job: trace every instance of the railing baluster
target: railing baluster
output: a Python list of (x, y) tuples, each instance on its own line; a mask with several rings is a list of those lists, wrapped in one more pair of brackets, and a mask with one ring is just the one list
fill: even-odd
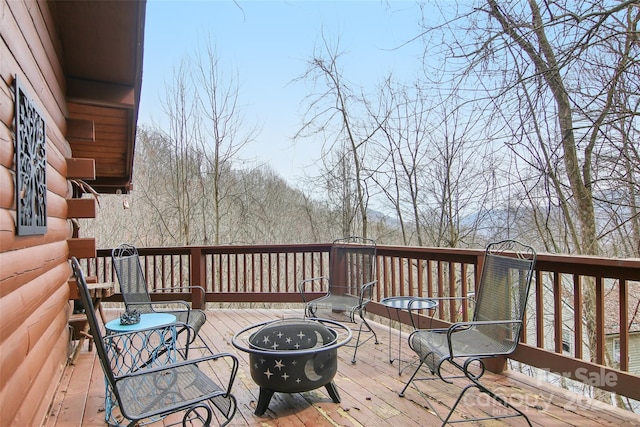
[(623, 371), (629, 371), (629, 310), (628, 291), (627, 280), (623, 279), (619, 279), (619, 313), (620, 317), (619, 326), (620, 354), (620, 369)]
[(573, 300), (574, 314), (574, 357), (581, 359), (583, 356), (583, 348), (582, 344), (583, 330), (583, 319), (582, 292), (582, 283), (581, 276), (577, 274), (573, 274), (574, 296)]
[(536, 302), (536, 309), (535, 313), (536, 321), (536, 345), (540, 348), (544, 348), (545, 344), (544, 339), (545, 335), (544, 330), (544, 286), (543, 281), (544, 279), (541, 271), (537, 270), (536, 273), (536, 286), (535, 290)]
[(601, 276), (597, 276), (595, 282), (595, 291), (596, 299), (595, 303), (596, 315), (596, 363), (600, 364), (604, 364), (605, 358), (605, 339), (604, 306), (604, 293), (603, 280)]
[(556, 353), (562, 353), (563, 349), (562, 347), (563, 339), (563, 314), (562, 299), (563, 295), (562, 282), (562, 277), (561, 273), (554, 273), (553, 278), (553, 310), (555, 322), (554, 323), (554, 349)]

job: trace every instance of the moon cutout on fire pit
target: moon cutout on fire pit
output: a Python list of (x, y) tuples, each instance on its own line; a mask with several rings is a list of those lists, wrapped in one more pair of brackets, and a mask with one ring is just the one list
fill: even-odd
[(324, 339), (322, 335), (319, 331), (315, 330), (314, 331), (316, 335), (316, 343), (315, 347), (321, 347), (325, 345)]
[(309, 380), (313, 382), (317, 382), (323, 379), (324, 376), (317, 373), (314, 366), (314, 361), (313, 359), (309, 359), (305, 364), (304, 371), (305, 375)]

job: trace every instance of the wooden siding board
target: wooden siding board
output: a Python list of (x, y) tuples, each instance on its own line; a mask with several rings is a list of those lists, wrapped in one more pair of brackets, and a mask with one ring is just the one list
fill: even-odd
[(10, 170), (3, 166), (0, 166), (0, 183), (3, 183), (0, 186), (0, 208), (5, 209), (15, 209), (15, 195), (14, 172)]
[[(39, 9), (33, 1), (14, 1), (9, 2), (10, 8), (17, 22), (21, 23), (20, 28), (32, 54), (36, 60), (40, 72), (50, 87), (54, 88), (60, 88), (64, 87), (64, 79), (62, 67), (57, 56), (42, 17), (43, 10)], [(64, 98), (61, 91), (57, 96), (58, 108), (64, 112)]]
[[(66, 93), (67, 78), (61, 62), (63, 52), (58, 33), (59, 23), (52, 13), (56, 13), (57, 4), (46, 1), (17, 0), (0, 2), (0, 105), (0, 177), (2, 184), (0, 199), (0, 322), (0, 357), (2, 361), (0, 379), (0, 425), (39, 425), (46, 411), (67, 355), (67, 330), (66, 313), (68, 290), (66, 283), (70, 273), (67, 261), (69, 253), (68, 239), (72, 234), (71, 223), (66, 219), (67, 213), (66, 197), (70, 197), (71, 186), (67, 179), (67, 160), (73, 153), (66, 139), (68, 111)], [(40, 109), (46, 121), (48, 212), (48, 230), (44, 235), (16, 238), (15, 233), (15, 217), (13, 187), (14, 127), (14, 80), (16, 76), (34, 102)], [(129, 121), (133, 114), (129, 111), (107, 117), (101, 130), (106, 136), (104, 141), (123, 138), (123, 132), (112, 128), (120, 122), (129, 130)], [(94, 110), (103, 115), (105, 110)]]
[[(29, 420), (36, 416), (34, 408), (40, 404), (42, 399), (48, 400), (51, 395), (46, 395), (43, 391), (51, 381), (55, 371), (60, 371), (60, 367), (64, 362), (64, 358), (60, 357), (61, 353), (52, 353), (57, 340), (66, 330), (67, 316), (63, 308), (68, 298), (68, 288), (59, 288), (52, 292), (53, 286), (49, 286), (50, 289), (42, 289), (50, 296), (49, 309), (43, 314), (49, 314), (53, 313), (54, 317), (45, 317), (46, 323), (45, 333), (39, 333), (37, 341), (28, 335), (28, 328), (33, 324), (41, 323), (41, 312), (32, 308), (24, 311), (33, 314), (26, 319), (22, 326), (14, 328), (14, 334), (23, 334), (22, 339), (27, 342), (27, 352), (21, 356), (19, 365), (8, 373), (4, 368), (0, 378), (0, 405), (3, 409), (0, 413), (0, 425), (33, 425)], [(12, 358), (5, 353), (7, 349), (3, 347), (2, 366), (8, 366), (7, 361)]]
[(12, 84), (14, 77), (14, 73), (12, 73), (11, 64), (18, 65), (12, 61), (10, 65), (9, 58), (11, 54), (8, 49), (2, 38), (0, 38), (0, 78), (3, 84), (0, 85), (0, 122), (8, 129), (13, 128), (13, 112), (14, 108), (13, 103), (14, 98)]
[[(6, 126), (2, 123), (0, 123), (0, 165), (9, 168), (13, 168), (14, 154), (14, 148), (13, 135)], [(4, 104), (5, 100), (0, 92), (0, 104)], [(5, 102), (9, 102), (8, 98)]]
[[(26, 22), (19, 22), (15, 20), (14, 11), (19, 11), (16, 6), (23, 7), (22, 2), (8, 2), (11, 13), (4, 13), (0, 18), (0, 28), (3, 28), (3, 33), (11, 36), (4, 39), (12, 57), (16, 61), (11, 74), (18, 73), (27, 90), (41, 108), (50, 127), (60, 130), (64, 128), (67, 114), (65, 98), (61, 87), (55, 85), (55, 76), (51, 74), (51, 81), (47, 80), (49, 73), (37, 63), (42, 60), (44, 66), (47, 61), (47, 57), (42, 48), (38, 49), (38, 45), (30, 46), (30, 42), (25, 39), (25, 32), (29, 33), (30, 29), (33, 30), (33, 24), (30, 20)], [(64, 106), (64, 111), (60, 106)]]
[[(59, 315), (56, 319), (51, 328), (45, 332), (44, 336), (48, 338), (48, 342), (43, 343), (42, 348), (50, 348), (49, 355), (44, 365), (49, 365), (52, 371), (51, 375), (47, 376), (41, 371), (31, 388), (21, 408), (18, 413), (24, 410), (32, 419), (25, 425), (41, 426), (45, 419), (49, 408), (51, 404), (51, 398), (55, 393), (58, 381), (62, 374), (67, 363), (67, 357), (69, 346), (69, 333), (67, 320), (69, 312), (59, 311)], [(64, 301), (65, 306), (68, 306), (67, 301)], [(34, 405), (35, 402), (39, 402), (39, 405)], [(53, 381), (48, 378), (54, 378)]]
[[(15, 280), (23, 285), (18, 287), (12, 285), (13, 291), (5, 293), (5, 286), (1, 287), (2, 293), (0, 300), (0, 336), (0, 345), (9, 336), (21, 327), (31, 313), (36, 312), (42, 307), (48, 304), (47, 300), (60, 288), (62, 283), (66, 284), (63, 289), (68, 293), (66, 282), (71, 272), (65, 258), (64, 262), (46, 263), (47, 264), (54, 264), (48, 268), (39, 268), (35, 261), (30, 265), (37, 270), (16, 275), (15, 279), (27, 278), (31, 280)], [(33, 252), (30, 248), (18, 252)], [(21, 263), (20, 269), (30, 264)], [(54, 245), (46, 245), (51, 247), (53, 254)], [(3, 255), (3, 265), (5, 259)]]
[[(25, 0), (25, 6), (37, 32), (39, 40), (46, 54), (48, 64), (50, 65), (51, 71), (55, 76), (55, 80), (58, 87), (64, 88), (65, 82), (64, 72), (60, 61), (62, 49), (60, 45), (59, 40), (55, 33), (55, 27), (52, 18), (50, 8), (47, 6), (52, 3), (51, 1), (41, 2), (35, 2), (31, 0)], [(61, 108), (64, 109), (64, 104)]]
[(48, 164), (47, 165), (47, 187), (50, 192), (64, 198), (71, 197), (72, 195), (70, 189), (69, 183), (66, 178)]
[[(62, 58), (63, 50), (60, 38), (58, 36), (56, 23), (53, 16), (55, 13), (56, 4), (48, 0), (37, 0), (34, 5), (37, 4), (44, 27), (48, 35), (48, 39), (50, 40), (55, 52), (55, 56), (58, 58)], [(33, 10), (32, 14), (38, 13)]]
[[(26, 71), (22, 69), (6, 44), (0, 42), (0, 75), (6, 86), (1, 88), (3, 92), (6, 96), (7, 102), (0, 102), (0, 119), (8, 128), (13, 129), (14, 109), (14, 91), (13, 86), (14, 76), (17, 74), (29, 95), (32, 97), (41, 110), (47, 123), (46, 129), (48, 157), (49, 158), (51, 150), (48, 146), (53, 145), (62, 157), (71, 157), (71, 152), (61, 130), (56, 126), (60, 125), (51, 116), (51, 111), (47, 109), (49, 103), (44, 99), (37, 96), (40, 93), (28, 82)], [(66, 125), (66, 119), (62, 116), (62, 123)], [(5, 98), (2, 93), (0, 97)]]
[(629, 371), (640, 375), (640, 333), (634, 333), (630, 334), (629, 343)]
[(121, 144), (119, 139), (104, 139), (101, 135), (96, 142), (70, 142), (74, 157), (90, 157), (89, 153), (94, 155), (99, 154), (99, 159), (96, 163), (98, 164), (102, 161), (104, 157), (119, 158), (124, 158), (123, 151), (123, 144)]
[[(0, 209), (0, 252), (12, 251), (40, 245), (58, 242), (71, 238), (72, 234), (72, 225), (68, 220), (60, 218), (48, 218), (48, 222), (47, 233), (42, 236), (15, 236), (15, 211)], [(10, 283), (4, 281), (0, 289), (0, 296), (9, 289)]]
[[(629, 333), (629, 343), (628, 372), (636, 374), (640, 374), (640, 332)], [(613, 343), (614, 339), (618, 339), (620, 335), (614, 334), (607, 335), (606, 344), (606, 351), (611, 361), (613, 361)], [(614, 367), (617, 366), (614, 362)]]

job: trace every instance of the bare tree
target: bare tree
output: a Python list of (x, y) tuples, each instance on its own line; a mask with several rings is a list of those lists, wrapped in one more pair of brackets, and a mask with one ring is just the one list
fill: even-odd
[[(307, 97), (308, 105), (301, 129), (296, 133), (295, 138), (312, 137), (320, 137), (329, 142), (323, 151), (330, 154), (335, 147), (339, 153), (338, 157), (343, 164), (337, 166), (340, 171), (340, 176), (345, 179), (344, 188), (349, 188), (348, 182), (352, 182), (347, 175), (353, 175), (353, 182), (356, 195), (355, 201), (360, 225), (360, 236), (367, 237), (368, 231), (368, 215), (369, 195), (366, 182), (368, 176), (365, 162), (367, 145), (375, 131), (366, 131), (362, 119), (358, 120), (355, 113), (358, 109), (359, 101), (354, 94), (350, 85), (344, 78), (338, 62), (342, 54), (337, 44), (333, 46), (323, 37), (323, 52), (315, 53), (309, 61), (307, 70), (299, 79), (309, 80), (318, 86), (318, 92)], [(354, 230), (351, 224), (347, 225), (343, 222), (343, 235), (350, 235)], [(342, 153), (348, 155), (349, 170), (344, 168), (347, 160)], [(331, 159), (324, 158), (325, 163), (331, 163)], [(346, 213), (350, 220), (356, 218)], [(334, 174), (328, 174), (333, 178), (339, 178)], [(345, 199), (344, 207), (348, 204)]]
[[(461, 26), (452, 31), (454, 42), (446, 44), (450, 57), (465, 60), (454, 72), (458, 87), (474, 85), (473, 102), (493, 111), (487, 124), (497, 140), (504, 141), (511, 150), (518, 184), (522, 190), (521, 200), (528, 200), (542, 238), (549, 249), (600, 256), (604, 238), (625, 225), (632, 229), (637, 223), (637, 172), (634, 168), (636, 156), (627, 142), (637, 136), (637, 96), (628, 89), (637, 88), (639, 47), (637, 41), (638, 1), (578, 1), (498, 3), (494, 0), (478, 1), (470, 14), (457, 16), (444, 27)], [(590, 283), (584, 283), (584, 310), (590, 355), (595, 356), (595, 286)], [(624, 171), (615, 181), (613, 170)], [(546, 212), (539, 208), (548, 201)]]
[(201, 54), (196, 56), (195, 95), (198, 100), (200, 117), (198, 131), (199, 144), (202, 150), (204, 163), (202, 167), (203, 179), (201, 187), (205, 201), (213, 205), (213, 209), (205, 206), (202, 213), (204, 223), (206, 217), (213, 217), (214, 241), (210, 242), (205, 228), (203, 244), (221, 244), (221, 220), (230, 212), (222, 205), (233, 196), (227, 192), (232, 188), (223, 184), (224, 176), (230, 169), (233, 162), (240, 162), (239, 153), (241, 149), (252, 142), (257, 134), (257, 127), (247, 124), (239, 104), (239, 79), (237, 73), (229, 76), (225, 75), (215, 46), (210, 41)]

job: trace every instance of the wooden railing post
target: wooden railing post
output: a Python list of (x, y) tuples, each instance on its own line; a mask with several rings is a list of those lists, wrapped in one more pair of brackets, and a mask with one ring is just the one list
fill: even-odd
[[(205, 274), (205, 266), (206, 264), (204, 255), (200, 247), (192, 247), (190, 250), (190, 285), (196, 287), (198, 286), (206, 289)], [(192, 300), (193, 309), (204, 309), (206, 296), (206, 293), (199, 288), (191, 288)]]

